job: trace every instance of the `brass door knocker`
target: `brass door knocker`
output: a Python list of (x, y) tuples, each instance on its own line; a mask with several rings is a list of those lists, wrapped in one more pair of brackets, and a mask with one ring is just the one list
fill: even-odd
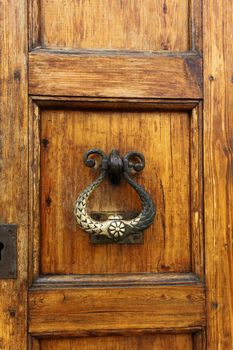
[[(133, 171), (139, 172), (142, 171), (145, 166), (145, 159), (142, 153), (133, 151), (128, 153), (122, 158), (120, 156), (118, 150), (112, 150), (108, 157), (101, 149), (94, 149), (85, 153), (84, 158), (85, 165), (91, 168), (96, 165), (96, 160), (90, 157), (93, 156), (101, 156), (101, 172), (98, 178), (83, 191), (78, 197), (76, 201), (74, 213), (78, 224), (81, 228), (91, 235), (91, 236), (96, 244), (98, 240), (104, 243), (134, 243), (139, 241), (135, 238), (139, 235), (152, 224), (156, 213), (156, 209), (153, 200), (143, 187), (134, 181), (131, 176)], [(142, 205), (141, 212), (134, 218), (126, 220), (118, 213), (109, 216), (106, 220), (102, 221), (96, 220), (88, 214), (87, 207), (87, 202), (91, 194), (100, 184), (107, 175), (109, 179), (114, 185), (119, 185), (122, 179), (124, 178), (132, 188), (136, 191), (140, 198)]]

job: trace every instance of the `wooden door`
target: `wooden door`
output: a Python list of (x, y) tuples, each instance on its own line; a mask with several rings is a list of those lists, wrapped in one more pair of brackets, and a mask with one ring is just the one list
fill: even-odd
[[(0, 349), (63, 350), (204, 350), (231, 349), (233, 345), (231, 302), (231, 209), (231, 126), (227, 108), (231, 106), (225, 89), (232, 83), (226, 64), (230, 61), (230, 54), (224, 47), (230, 27), (232, 4), (227, 0), (226, 17), (223, 10), (223, 1), (179, 0), (158, 1), (118, 0), (39, 0), (21, 1), (12, 0), (2, 3), (2, 46), (1, 61), (3, 69), (1, 107), (2, 114), (3, 146), (0, 153), (2, 210), (0, 217), (6, 223), (13, 222), (18, 225), (18, 279), (1, 281), (2, 307)], [(144, 153), (147, 167), (135, 179), (148, 190), (156, 205), (157, 211), (154, 222), (144, 233), (144, 241), (130, 244), (94, 244), (88, 235), (77, 226), (73, 212), (75, 200), (81, 191), (94, 181), (99, 171), (86, 168), (83, 162), (83, 153), (93, 148), (99, 148), (108, 154), (114, 147), (123, 155), (132, 149)], [(140, 212), (140, 202), (136, 194), (125, 182), (117, 188), (106, 181), (93, 194), (89, 203), (89, 210), (99, 216), (107, 212)]]
[[(203, 252), (202, 119), (201, 103), (202, 95), (202, 67), (201, 2), (190, 5), (188, 1), (109, 1), (32, 1), (29, 16), (30, 24), (29, 83), (30, 103), (29, 123), (30, 164), (34, 165), (30, 172), (30, 216), (31, 238), (30, 255), (29, 330), (33, 350), (66, 349), (185, 349), (201, 348), (200, 342), (204, 343), (204, 328), (206, 324), (205, 303), (205, 288), (203, 282)], [(93, 244), (87, 234), (77, 227), (73, 213), (76, 196), (96, 178), (98, 171), (88, 170), (83, 163), (83, 153), (93, 148), (99, 148), (108, 154), (114, 147), (123, 155), (132, 150), (143, 152), (147, 165), (138, 181), (148, 190), (157, 206), (157, 214), (154, 223), (144, 234), (143, 244)], [(116, 189), (106, 182), (93, 193), (89, 205), (90, 212), (136, 212), (140, 210), (140, 202), (135, 192), (125, 183)]]

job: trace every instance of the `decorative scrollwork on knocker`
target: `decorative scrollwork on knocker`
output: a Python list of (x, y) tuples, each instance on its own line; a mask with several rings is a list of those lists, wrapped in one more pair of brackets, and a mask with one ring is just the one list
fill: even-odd
[[(101, 157), (101, 162), (100, 166), (101, 170), (99, 177), (82, 192), (78, 197), (76, 201), (74, 213), (78, 224), (82, 229), (91, 235), (92, 242), (97, 243), (138, 243), (144, 230), (148, 228), (153, 222), (156, 212), (155, 204), (150, 196), (143, 187), (134, 181), (132, 177), (132, 172), (139, 172), (143, 170), (145, 166), (145, 159), (142, 153), (134, 151), (127, 153), (122, 159), (117, 150), (113, 149), (108, 157), (101, 149), (92, 149), (84, 154), (84, 161), (85, 165), (91, 168), (95, 167), (97, 163), (95, 157)], [(133, 218), (127, 219), (120, 213), (115, 213), (110, 215), (104, 220), (98, 220), (88, 214), (87, 205), (88, 200), (91, 194), (101, 183), (107, 176), (113, 185), (119, 185), (124, 178), (128, 183), (137, 193), (141, 201), (142, 207), (141, 212)]]

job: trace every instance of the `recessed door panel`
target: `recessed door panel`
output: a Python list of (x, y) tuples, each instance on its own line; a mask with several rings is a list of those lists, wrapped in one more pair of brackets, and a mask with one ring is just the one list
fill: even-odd
[(40, 40), (43, 47), (99, 49), (151, 50), (187, 51), (189, 48), (190, 37), (189, 32), (189, 0), (180, 1), (176, 0), (169, 1), (137, 0), (126, 0), (122, 1), (114, 0), (93, 0), (89, 1), (85, 0), (80, 1), (72, 0), (39, 0), (34, 5), (34, 12), (38, 8), (40, 20)]
[[(129, 112), (65, 110), (43, 110), (41, 114), (41, 221), (41, 273), (46, 274), (56, 273), (63, 274), (130, 273), (141, 272), (187, 272), (191, 270), (191, 180), (190, 173), (192, 156), (191, 158), (190, 130), (191, 120), (188, 112)], [(73, 213), (75, 200), (79, 193), (99, 175), (99, 169), (92, 170), (86, 167), (83, 162), (83, 152), (93, 148), (100, 148), (107, 152), (114, 148), (118, 148), (122, 156), (132, 149), (143, 153), (146, 159), (146, 166), (143, 172), (135, 176), (136, 180), (145, 187), (152, 197), (157, 207), (157, 214), (153, 225), (145, 231), (143, 244), (121, 245), (117, 244), (105, 245), (93, 245), (87, 234), (77, 227)], [(137, 195), (125, 181), (118, 188), (105, 181), (92, 195), (89, 202), (89, 212), (105, 213), (110, 212), (123, 212), (136, 213), (140, 211), (140, 201)]]
[(123, 337), (121, 336), (99, 337), (82, 338), (66, 339), (42, 339), (40, 342), (40, 350), (85, 350), (169, 350), (193, 350), (193, 346), (192, 335), (145, 335), (143, 336), (127, 336)]

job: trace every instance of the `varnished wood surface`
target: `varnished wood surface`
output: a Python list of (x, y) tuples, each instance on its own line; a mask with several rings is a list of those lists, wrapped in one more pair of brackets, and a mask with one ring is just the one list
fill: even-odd
[[(188, 0), (171, 0), (167, 2), (160, 0), (155, 1), (151, 0), (126, 0), (122, 1), (114, 0), (99, 0), (83, 1), (68, 0), (64, 1), (60, 0), (37, 0), (33, 2), (32, 13), (37, 13), (39, 8), (40, 15), (36, 22), (32, 23), (36, 30), (40, 31), (40, 39), (36, 44), (44, 47), (81, 48), (114, 49), (153, 50), (187, 51), (190, 46), (191, 34), (189, 30), (189, 19), (191, 15)], [(36, 25), (39, 21), (39, 27)]]
[[(191, 212), (190, 153), (192, 153), (190, 141), (191, 133), (189, 113), (180, 112), (119, 112), (95, 111), (48, 110), (41, 110), (41, 165), (41, 229), (40, 233), (41, 261), (41, 273), (46, 274), (56, 273), (63, 274), (124, 273), (147, 272), (186, 272), (191, 271), (191, 247), (190, 216), (197, 214)], [(116, 147), (124, 155), (130, 150), (134, 149), (144, 153), (146, 160), (146, 168), (135, 179), (149, 191), (157, 206), (157, 215), (154, 223), (145, 233), (144, 244), (128, 245), (91, 245), (88, 235), (77, 227), (73, 213), (74, 204), (77, 196), (85, 188), (97, 177), (98, 172), (87, 168), (83, 163), (83, 153), (92, 148), (100, 148), (107, 152)], [(117, 190), (106, 181), (92, 194), (89, 204), (90, 211), (140, 211), (140, 204), (137, 194), (124, 182)], [(48, 140), (48, 144), (45, 148), (42, 143), (43, 138)], [(197, 191), (197, 184), (193, 184), (192, 191)], [(192, 170), (198, 173), (198, 168)]]
[[(38, 339), (33, 340), (33, 350), (64, 349), (118, 349), (205, 350), (206, 324), (205, 294), (207, 298), (208, 321), (207, 326), (208, 350), (229, 350), (233, 347), (232, 270), (232, 224), (231, 138), (232, 49), (231, 38), (233, 9), (230, 0), (182, 1), (110, 1), (114, 6), (104, 6), (104, 1), (44, 0), (30, 0), (28, 17), (25, 0), (0, 2), (1, 48), (0, 58), (3, 73), (1, 77), (0, 162), (0, 221), (17, 222), (19, 231), (18, 250), (18, 280), (0, 282), (0, 350), (26, 350), (27, 314), (27, 247), (30, 242), (30, 277), (38, 277), (39, 272), (61, 274), (39, 276), (30, 292), (29, 329)], [(160, 209), (156, 223), (157, 231), (157, 246), (150, 230), (144, 248), (123, 248), (101, 248), (97, 255), (90, 246), (84, 233), (74, 231), (74, 222), (68, 222), (73, 191), (78, 194), (80, 188), (96, 176), (87, 169), (79, 169), (79, 152), (94, 142), (106, 149), (118, 140), (118, 147), (123, 151), (128, 151), (128, 146), (141, 146), (149, 162), (139, 181), (151, 190)], [(202, 224), (203, 207), (202, 194), (202, 103), (197, 104), (202, 98), (202, 52), (201, 9), (204, 5), (204, 54), (205, 62), (204, 129), (204, 160), (206, 271), (203, 277), (204, 258), (202, 252), (203, 239)], [(34, 99), (41, 100), (40, 106), (30, 105), (30, 124), (28, 124), (27, 77), (27, 46), (34, 50), (29, 55), (29, 87)], [(121, 201), (112, 194), (113, 202), (91, 201), (92, 208), (120, 208)], [(165, 193), (150, 179), (153, 172), (166, 180)], [(160, 111), (148, 110), (147, 101), (156, 98), (160, 99)], [(40, 152), (42, 131), (50, 135), (48, 147)], [(125, 205), (138, 205), (131, 193)], [(79, 101), (73, 102), (81, 96), (87, 103), (83, 111)], [(88, 249), (83, 252), (76, 238), (81, 234), (81, 243)], [(131, 102), (121, 102), (129, 98), (136, 101), (134, 109), (130, 107)], [(137, 275), (139, 271), (147, 271), (146, 279)], [(91, 133), (93, 119), (96, 125), (94, 129), (95, 139)], [(88, 272), (112, 274), (91, 276)], [(115, 274), (134, 271), (131, 276)], [(30, 162), (28, 166), (28, 141), (30, 145)], [(27, 45), (27, 16), (28, 20), (29, 45)], [(88, 174), (84, 180), (79, 178), (87, 170)], [(59, 203), (52, 215), (48, 213), (54, 209), (54, 203)], [(82, 260), (89, 249), (91, 256)], [(90, 261), (97, 256), (97, 266)], [(28, 190), (28, 171), (30, 171), (29, 195)], [(27, 203), (29, 196), (31, 205), (28, 211)], [(40, 193), (40, 178), (42, 174), (42, 188)], [(201, 284), (206, 278), (207, 288)], [(40, 209), (45, 212), (40, 219)], [(126, 130), (130, 135), (126, 142)], [(102, 255), (106, 260), (100, 264)], [(30, 224), (28, 233), (28, 216)]]
[(119, 330), (148, 329), (161, 329), (203, 326), (205, 325), (205, 291), (202, 285), (188, 286), (171, 286), (140, 288), (86, 288), (80, 289), (76, 288), (70, 289), (66, 288), (62, 288), (54, 290), (31, 290), (29, 294), (29, 331), (34, 334), (47, 334), (76, 333), (84, 331)]
[(232, 159), (233, 113), (232, 103), (233, 93), (232, 75), (233, 71), (233, 44), (231, 39), (233, 23), (233, 3), (229, 0), (205, 0), (204, 17), (205, 34), (204, 39), (205, 62), (204, 130), (205, 150), (205, 206), (206, 248), (206, 275), (208, 295), (208, 349), (212, 350), (233, 349), (233, 241), (232, 237), (233, 223), (233, 166)]
[[(40, 342), (40, 350), (78, 350), (145, 350), (194, 350), (193, 346), (192, 335), (149, 335), (134, 337), (136, 336), (124, 337), (115, 336), (105, 337), (75, 338), (73, 339), (59, 339), (55, 340), (47, 339), (42, 339)], [(36, 348), (32, 348), (32, 350), (37, 350)]]
[(203, 281), (205, 280), (204, 263), (204, 228), (203, 221), (204, 209), (203, 186), (203, 119), (202, 112), (203, 106), (201, 101), (198, 106), (191, 111), (191, 132), (190, 145), (191, 153), (190, 151), (191, 163), (190, 177), (191, 191), (191, 229), (192, 237), (191, 235), (192, 255), (192, 271), (198, 275)]
[(19, 1), (0, 1), (0, 43), (1, 48), (0, 53), (0, 104), (0, 222), (9, 223), (16, 223), (18, 227), (18, 261), (17, 270), (18, 274), (16, 280), (0, 280), (0, 350), (25, 350), (27, 345), (27, 267), (28, 207), (27, 203), (28, 199), (28, 158), (27, 121), (27, 67), (26, 63), (27, 45), (27, 9), (26, 5), (27, 1), (21, 0)]
[(149, 99), (125, 98), (111, 98), (107, 97), (103, 98), (99, 97), (82, 97), (52, 96), (38, 96), (32, 95), (30, 99), (31, 99), (34, 104), (42, 109), (67, 109), (80, 110), (86, 109), (90, 110), (125, 111), (135, 111), (139, 112), (146, 111), (185, 111), (189, 112), (193, 110), (193, 111), (200, 106), (200, 100), (186, 99), (159, 99), (155, 98)]
[(29, 56), (29, 90), (32, 95), (69, 96), (126, 97), (149, 98), (178, 98), (198, 99), (202, 97), (202, 74), (201, 59), (198, 54), (175, 55), (143, 54), (138, 53), (132, 54), (128, 53), (122, 54), (111, 52), (88, 52), (80, 53), (70, 52), (64, 53), (64, 51), (56, 52), (42, 49), (31, 52)]

